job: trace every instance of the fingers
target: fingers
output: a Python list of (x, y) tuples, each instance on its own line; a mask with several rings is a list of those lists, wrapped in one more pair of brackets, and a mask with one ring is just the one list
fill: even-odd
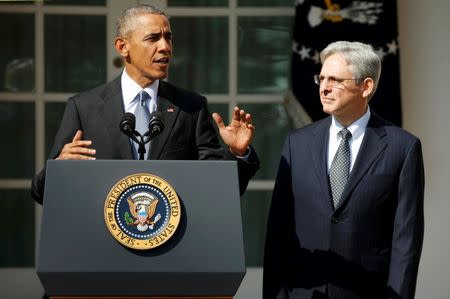
[[(232, 120), (235, 124), (233, 125), (238, 126), (242, 126), (243, 123), (248, 129), (254, 130), (254, 128), (251, 114), (248, 113), (247, 114), (245, 110), (241, 109), (237, 106), (235, 106), (233, 110), (233, 115)], [(216, 123), (219, 128), (225, 128), (225, 125), (221, 116), (217, 113), (213, 113), (212, 116)]]
[(225, 125), (221, 116), (217, 113), (213, 113), (212, 116), (216, 124), (219, 128), (224, 128), (225, 126)]
[(81, 130), (77, 130), (77, 131), (73, 138), (72, 143), (73, 143), (79, 140), (82, 140), (82, 136), (83, 134)]
[(71, 143), (67, 144), (66, 144), (60, 154), (57, 158), (59, 160), (95, 160), (95, 153), (96, 153), (95, 149), (91, 149), (83, 147), (77, 146), (75, 146)]
[(240, 110), (238, 106), (235, 106), (233, 112), (233, 120), (240, 121)]
[(87, 148), (92, 144), (92, 140), (82, 140), (82, 131), (78, 130), (70, 143), (65, 144), (60, 154), (56, 159), (61, 160), (95, 160), (96, 149)]
[(248, 128), (254, 129), (253, 125), (252, 124), (252, 118), (251, 114), (245, 112), (245, 110), (241, 109), (237, 106), (234, 107), (233, 116), (233, 120), (239, 121), (246, 124)]

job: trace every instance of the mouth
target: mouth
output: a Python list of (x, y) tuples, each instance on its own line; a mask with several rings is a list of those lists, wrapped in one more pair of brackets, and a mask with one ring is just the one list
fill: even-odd
[(321, 101), (327, 103), (335, 101), (331, 98), (321, 98)]
[(153, 62), (158, 64), (163, 65), (165, 66), (169, 64), (170, 60), (170, 58), (168, 57), (161, 57), (163, 58), (154, 59), (154, 61)]

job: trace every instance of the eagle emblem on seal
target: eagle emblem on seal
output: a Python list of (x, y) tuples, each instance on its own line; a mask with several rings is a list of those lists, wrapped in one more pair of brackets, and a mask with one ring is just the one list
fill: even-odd
[(159, 201), (153, 194), (146, 192), (141, 192), (131, 195), (127, 200), (132, 217), (127, 213), (125, 213), (125, 217), (127, 225), (132, 225), (136, 227), (139, 231), (144, 232), (148, 230), (148, 229), (153, 230), (154, 224), (160, 220), (161, 216), (162, 215), (158, 213), (155, 217), (154, 215), (156, 211), (157, 205)]

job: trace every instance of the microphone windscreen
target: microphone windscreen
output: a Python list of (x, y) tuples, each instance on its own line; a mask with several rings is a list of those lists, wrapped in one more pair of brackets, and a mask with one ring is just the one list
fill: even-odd
[(132, 136), (135, 129), (135, 125), (136, 121), (134, 114), (128, 112), (123, 115), (123, 116), (119, 126), (121, 131), (128, 136)]
[(150, 132), (152, 132), (152, 136), (154, 137), (162, 132), (164, 128), (164, 122), (162, 113), (158, 111), (155, 111), (150, 114), (150, 119), (148, 127)]

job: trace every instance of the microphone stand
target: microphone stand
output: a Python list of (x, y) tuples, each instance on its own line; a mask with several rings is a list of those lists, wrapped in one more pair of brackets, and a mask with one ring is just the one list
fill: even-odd
[[(139, 156), (139, 160), (144, 160), (144, 156), (146, 152), (145, 145), (146, 144), (157, 135), (161, 132), (159, 132), (154, 130), (152, 131), (148, 131), (143, 135), (141, 135), (136, 129), (134, 132), (134, 137), (133, 135), (132, 140), (139, 144), (138, 151)], [(136, 136), (138, 136), (140, 140), (138, 140)]]
[(143, 141), (143, 137), (141, 135), (141, 139), (139, 143), (138, 154), (139, 152), (139, 160), (144, 160), (144, 156), (146, 152), (145, 146), (146, 142)]

